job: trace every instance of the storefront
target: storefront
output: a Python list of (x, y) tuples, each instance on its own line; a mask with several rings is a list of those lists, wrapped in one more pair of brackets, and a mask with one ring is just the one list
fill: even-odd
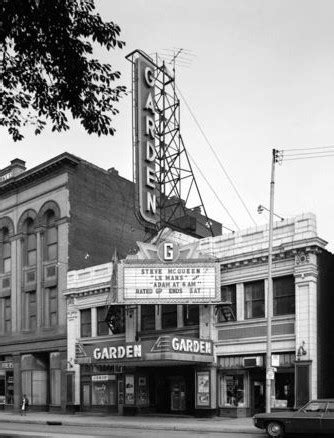
[[(265, 396), (266, 380), (265, 359), (264, 355), (258, 355), (254, 356), (236, 356), (218, 357), (219, 414), (223, 416), (249, 416), (259, 412), (265, 412)], [(286, 352), (273, 355), (273, 361), (277, 365), (274, 369), (274, 377), (272, 387), (271, 404), (272, 410), (279, 409), (290, 409), (294, 407), (295, 399), (294, 393), (295, 389), (295, 373), (294, 354)]]
[(11, 359), (6, 361), (0, 361), (0, 407), (13, 407), (14, 401), (14, 382), (13, 363)]
[(80, 390), (81, 410), (92, 411), (90, 410), (117, 412), (125, 415), (137, 412), (182, 413), (193, 414), (212, 410), (215, 406), (215, 399), (214, 392), (216, 370), (213, 366), (213, 346), (211, 341), (166, 334), (150, 340), (144, 340), (138, 343), (106, 342), (99, 342), (92, 344), (80, 344), (79, 353), (75, 363), (80, 364)]

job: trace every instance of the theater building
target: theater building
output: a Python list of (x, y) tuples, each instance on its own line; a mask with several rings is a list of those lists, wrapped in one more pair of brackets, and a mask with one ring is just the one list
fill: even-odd
[[(268, 228), (263, 226), (213, 238), (195, 239), (178, 233), (165, 231), (149, 244), (139, 244), (139, 251), (118, 263), (92, 267), (88, 269), (69, 272), (66, 292), (68, 321), (68, 360), (72, 367), (67, 371), (72, 375), (73, 389), (67, 400), (83, 410), (108, 410), (118, 412), (159, 412), (190, 413), (195, 415), (248, 416), (264, 410), (266, 367), (266, 305), (268, 246)], [(314, 215), (308, 214), (275, 223), (273, 253), (272, 387), (271, 402), (273, 410), (293, 408), (312, 398), (333, 396), (333, 355), (329, 346), (333, 342), (330, 313), (333, 299), (330, 292), (333, 279), (333, 256), (325, 250), (326, 242), (318, 237)], [(106, 304), (110, 305), (112, 321), (110, 328), (104, 321)]]
[[(219, 264), (209, 256), (197, 250), (197, 239), (166, 230), (162, 239), (152, 244), (139, 244), (139, 253), (128, 257), (113, 268), (118, 272), (116, 297), (113, 293), (111, 277), (112, 266), (108, 264), (68, 273), (67, 303), (68, 321), (68, 356), (72, 366), (75, 395), (73, 402), (85, 410), (109, 410), (121, 413), (138, 411), (143, 412), (208, 414), (216, 409), (216, 371), (212, 338), (213, 324), (213, 307), (208, 304), (220, 298), (219, 275)], [(111, 303), (113, 327), (108, 327), (104, 321), (106, 303)], [(186, 305), (185, 300), (192, 303)], [(192, 300), (189, 294), (194, 295)]]

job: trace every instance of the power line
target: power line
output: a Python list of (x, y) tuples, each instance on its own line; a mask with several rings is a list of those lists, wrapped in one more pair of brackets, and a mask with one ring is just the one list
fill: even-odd
[[(237, 224), (234, 219), (217, 194), (205, 176), (193, 158), (188, 151), (188, 155), (194, 165), (205, 181), (214, 194), (216, 198), (225, 211), (232, 221), (237, 229), (240, 230), (239, 226)], [(226, 227), (223, 227), (227, 229), (228, 229), (233, 232), (235, 232), (234, 231)]]
[(334, 148), (334, 145), (330, 145), (328, 146), (314, 147), (298, 148), (284, 149), (284, 153), (286, 151), (297, 151), (310, 150), (325, 149), (329, 149)]
[(302, 160), (307, 159), (318, 158), (329, 157), (334, 156), (334, 152), (333, 154), (321, 155), (308, 156), (304, 156), (292, 158), (284, 158), (284, 161), (289, 161)]
[(226, 177), (230, 183), (237, 195), (242, 204), (246, 210), (248, 214), (255, 226), (257, 225), (257, 224), (246, 205), (241, 196), (235, 185), (221, 162), (221, 161), (215, 151), (207, 137), (205, 133), (195, 116), (185, 98), (182, 94), (178, 87), (176, 86), (177, 90), (184, 102), (193, 119), (211, 150), (219, 164)]
[(315, 155), (323, 156), (323, 154), (327, 154), (331, 152), (334, 153), (334, 149), (331, 151), (326, 151), (310, 152), (298, 153), (290, 154), (286, 155), (287, 158), (305, 156), (310, 155), (314, 156)]

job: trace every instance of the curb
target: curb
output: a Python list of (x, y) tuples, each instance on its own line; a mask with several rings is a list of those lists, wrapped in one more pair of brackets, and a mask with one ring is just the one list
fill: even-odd
[(40, 424), (52, 426), (76, 426), (108, 428), (110, 427), (117, 428), (156, 430), (186, 431), (190, 431), (202, 433), (220, 433), (224, 432), (248, 434), (257, 434), (261, 431), (259, 429), (251, 428), (248, 426), (238, 426), (234, 427), (229, 425), (223, 425), (219, 426), (206, 424), (207, 425), (202, 424), (197, 427), (190, 425), (173, 425), (158, 423), (154, 424), (137, 422), (133, 423), (129, 422), (118, 422), (110, 423), (103, 422), (99, 423), (95, 422), (81, 422), (76, 420), (72, 421), (60, 420), (48, 420), (26, 419), (22, 420), (13, 418), (7, 418), (0, 418), (0, 422), (24, 424)]

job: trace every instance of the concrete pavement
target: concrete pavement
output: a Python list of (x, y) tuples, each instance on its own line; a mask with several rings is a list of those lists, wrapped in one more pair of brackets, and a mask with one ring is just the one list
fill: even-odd
[(26, 416), (21, 416), (19, 411), (0, 411), (0, 422), (7, 422), (37, 424), (63, 425), (70, 426), (104, 427), (155, 430), (191, 431), (202, 432), (227, 432), (250, 433), (258, 434), (260, 430), (254, 427), (251, 418), (226, 418), (220, 417), (204, 418), (166, 416), (121, 416), (115, 415), (83, 413), (69, 414), (42, 412), (28, 412)]

